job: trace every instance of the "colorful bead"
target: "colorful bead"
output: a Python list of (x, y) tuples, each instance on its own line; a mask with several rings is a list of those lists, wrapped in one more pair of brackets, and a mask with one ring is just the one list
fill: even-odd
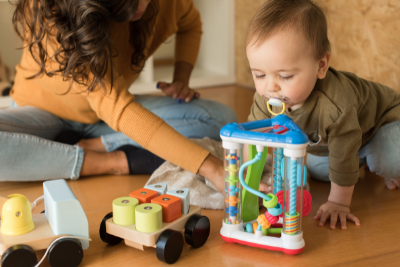
[(249, 223), (247, 223), (246, 226), (246, 232), (251, 233), (253, 233), (253, 228), (251, 224)]
[(259, 224), (255, 222), (252, 224), (253, 232), (254, 233), (255, 233), (257, 229), (258, 225)]
[(268, 208), (268, 211), (270, 215), (274, 216), (278, 216), (282, 214), (282, 207), (280, 203), (276, 203), (278, 204), (273, 208)]
[(296, 214), (294, 216), (290, 215), (290, 213), (289, 211), (285, 213), (285, 233), (290, 235), (294, 235), (299, 233), (300, 215), (297, 211)]
[(278, 200), (277, 196), (271, 193), (267, 194), (267, 196), (270, 197), (270, 201), (269, 199), (268, 201), (264, 199), (263, 202), (264, 207), (269, 208), (267, 209), (272, 208), (273, 208), (278, 204)]
[(271, 223), (266, 219), (265, 215), (260, 215), (259, 217), (258, 215), (257, 221), (264, 229), (268, 229), (271, 225)]
[(275, 224), (279, 220), (278, 216), (275, 216), (271, 215), (267, 210), (265, 213), (265, 217), (267, 221), (271, 224)]

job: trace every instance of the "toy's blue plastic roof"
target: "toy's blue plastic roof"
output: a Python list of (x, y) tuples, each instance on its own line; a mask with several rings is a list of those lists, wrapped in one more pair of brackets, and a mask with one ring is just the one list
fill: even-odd
[[(231, 123), (223, 127), (220, 132), (220, 136), (249, 140), (278, 143), (295, 144), (303, 144), (308, 143), (308, 137), (287, 115), (282, 114), (270, 119), (268, 119), (238, 124), (236, 123)], [(252, 131), (257, 129), (274, 126), (276, 125), (283, 126), (288, 128), (287, 132), (281, 134), (267, 133)]]

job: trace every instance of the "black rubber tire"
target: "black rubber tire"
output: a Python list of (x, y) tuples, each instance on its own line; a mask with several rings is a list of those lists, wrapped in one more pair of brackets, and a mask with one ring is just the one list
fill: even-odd
[(115, 245), (119, 244), (122, 240), (121, 238), (111, 235), (106, 232), (106, 221), (111, 218), (113, 217), (113, 212), (110, 212), (104, 217), (100, 225), (99, 232), (101, 240), (105, 243), (109, 245)]
[(61, 239), (52, 244), (50, 248), (48, 254), (48, 261), (52, 267), (78, 267), (81, 262), (83, 258), (83, 250), (80, 242), (73, 238), (64, 238), (66, 239)]
[(1, 267), (30, 267), (34, 266), (38, 263), (36, 255), (34, 250), (30, 247), (26, 245), (18, 244), (20, 245), (15, 245), (5, 250), (1, 258)]
[(42, 212), (39, 213), (41, 214), (45, 213), (45, 211), (44, 209)]
[(195, 248), (198, 248), (204, 245), (207, 240), (209, 236), (210, 230), (210, 222), (208, 218), (208, 217), (197, 214), (195, 214), (190, 217), (186, 223), (185, 228), (185, 239), (187, 243), (188, 244)]
[(161, 261), (166, 263), (171, 264), (175, 263), (179, 258), (182, 252), (184, 243), (183, 237), (180, 232), (168, 229), (162, 233), (158, 239), (156, 246), (156, 252), (157, 258)]

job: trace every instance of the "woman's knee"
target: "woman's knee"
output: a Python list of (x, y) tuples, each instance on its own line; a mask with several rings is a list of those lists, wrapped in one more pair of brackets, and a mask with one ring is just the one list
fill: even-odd
[(214, 120), (218, 125), (220, 129), (221, 128), (227, 124), (232, 123), (236, 123), (238, 122), (238, 118), (236, 113), (232, 108), (228, 106), (218, 102), (210, 101), (209, 105), (208, 110), (211, 115), (210, 119)]

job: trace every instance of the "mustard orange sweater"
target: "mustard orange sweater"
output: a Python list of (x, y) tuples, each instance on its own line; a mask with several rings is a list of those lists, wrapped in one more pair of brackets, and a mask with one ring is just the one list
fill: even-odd
[[(25, 79), (39, 72), (39, 66), (33, 59), (29, 51), (25, 49), (20, 63), (17, 67), (17, 73), (11, 96), (18, 106), (33, 106), (49, 112), (61, 118), (89, 124), (97, 123), (100, 118), (116, 131), (122, 132), (153, 153), (195, 174), (210, 152), (195, 144), (177, 132), (158, 117), (136, 102), (133, 95), (129, 93), (128, 88), (139, 76), (131, 70), (130, 62), (133, 49), (129, 43), (129, 23), (118, 23), (110, 22), (111, 34), (111, 39), (118, 52), (118, 56), (113, 59), (117, 74), (110, 94), (111, 83), (109, 79), (105, 79), (107, 94), (101, 86), (91, 92), (87, 92), (85, 87), (73, 82), (71, 90), (66, 94), (70, 85), (68, 81), (62, 81), (61, 75), (49, 77), (45, 75), (32, 79)], [(176, 32), (176, 45), (175, 60), (187, 62), (194, 65), (198, 53), (202, 31), (200, 16), (191, 0), (161, 0), (160, 5), (160, 10), (156, 20), (153, 33), (147, 40), (146, 58), (153, 54), (163, 41)], [(49, 41), (46, 45), (48, 53), (52, 56), (57, 46)], [(58, 69), (58, 63), (50, 58), (47, 67), (51, 69)]]

